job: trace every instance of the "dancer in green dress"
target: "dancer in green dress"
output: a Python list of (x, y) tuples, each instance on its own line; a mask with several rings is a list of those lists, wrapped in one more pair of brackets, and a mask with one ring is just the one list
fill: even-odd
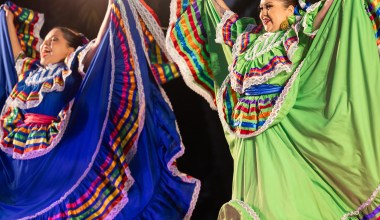
[(228, 9), (223, 1), (173, 0), (170, 26), (167, 37), (167, 47), (179, 66), (186, 82), (191, 88), (207, 99), (212, 107), (218, 110), (234, 162), (232, 200), (223, 206), (218, 218), (225, 219), (375, 219), (380, 217), (380, 137), (377, 133), (380, 129), (379, 101), (380, 63), (377, 43), (379, 38), (379, 2), (368, 0), (330, 0), (309, 4), (287, 0), (262, 0), (260, 4), (260, 25), (251, 18), (240, 18)]

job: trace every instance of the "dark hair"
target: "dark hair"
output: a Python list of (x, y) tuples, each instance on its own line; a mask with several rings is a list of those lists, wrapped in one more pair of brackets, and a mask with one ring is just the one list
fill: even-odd
[(298, 4), (298, 0), (278, 0), (282, 2), (283, 2), (283, 3), (286, 8), (290, 6), (292, 6), (296, 7)]
[(65, 27), (64, 27), (59, 26), (52, 29), (58, 29), (63, 33), (63, 37), (67, 40), (70, 47), (76, 48), (80, 46), (82, 46), (88, 43), (88, 39), (82, 34), (75, 31), (69, 28)]
[[(277, 0), (281, 2), (282, 2), (285, 8), (289, 7), (290, 6), (298, 7), (300, 8), (298, 0)], [(258, 6), (258, 10), (260, 13), (260, 9)]]

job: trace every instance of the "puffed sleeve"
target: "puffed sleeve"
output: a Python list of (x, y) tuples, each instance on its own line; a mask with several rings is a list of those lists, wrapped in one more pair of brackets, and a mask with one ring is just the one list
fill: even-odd
[(18, 77), (18, 81), (19, 81), (25, 78), (32, 69), (38, 68), (38, 63), (39, 65), (38, 59), (34, 58), (28, 57), (23, 53), (21, 53), (16, 57), (15, 62), (15, 67)]
[(303, 16), (300, 23), (302, 27), (300, 28), (303, 30), (302, 33), (310, 37), (314, 37), (318, 31), (313, 29), (313, 24), (315, 19), (319, 12), (322, 8), (324, 4), (323, 0), (313, 4), (309, 7), (306, 9), (306, 13)]
[(236, 40), (239, 35), (246, 31), (246, 29), (250, 26), (256, 26), (256, 22), (255, 22), (254, 18), (246, 18), (248, 17), (239, 18), (238, 14), (235, 13), (231, 11), (225, 11), (225, 12), (222, 17), (220, 22), (217, 26), (216, 31), (216, 37), (215, 41), (218, 43), (223, 43), (231, 47), (234, 45)]

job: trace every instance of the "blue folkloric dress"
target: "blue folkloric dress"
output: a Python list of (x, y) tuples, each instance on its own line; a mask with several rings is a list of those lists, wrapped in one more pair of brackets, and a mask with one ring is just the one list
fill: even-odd
[[(173, 113), (168, 100), (160, 84), (178, 75), (176, 66), (168, 61), (163, 50), (164, 38), (159, 25), (151, 11), (141, 0), (115, 1), (112, 7), (110, 26), (88, 70), (84, 73), (81, 61), (87, 52), (88, 46), (80, 47), (63, 62), (44, 67), (39, 64), (37, 59), (20, 56), (16, 59), (15, 68), (5, 21), (4, 11), (1, 10), (1, 47), (0, 77), (1, 81), (0, 96), (2, 105), (0, 135), (0, 219), (181, 219), (190, 217), (196, 202), (200, 186), (199, 181), (178, 171), (175, 160), (182, 155), (184, 150)], [(12, 3), (7, 2), (21, 24), (17, 28), (36, 33), (42, 24), (43, 15), (18, 7)], [(35, 35), (28, 35), (26, 43), (22, 43), (26, 55), (38, 59), (38, 52), (32, 49), (38, 47), (39, 39)], [(18, 83), (16, 77), (16, 69), (19, 77)]]

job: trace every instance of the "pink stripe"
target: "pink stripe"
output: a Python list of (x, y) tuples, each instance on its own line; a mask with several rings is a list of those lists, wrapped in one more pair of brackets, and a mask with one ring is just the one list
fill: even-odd
[(27, 125), (33, 124), (37, 124), (48, 125), (52, 123), (52, 122), (57, 120), (57, 118), (52, 116), (42, 114), (26, 113), (24, 123)]
[[(74, 202), (68, 204), (65, 206), (69, 209), (73, 209), (75, 208), (89, 198), (96, 189), (96, 187), (95, 187), (102, 179), (99, 177), (97, 177), (92, 183), (91, 185), (85, 193)], [(102, 165), (100, 167), (101, 171), (104, 171), (112, 162), (112, 154), (109, 154)]]

